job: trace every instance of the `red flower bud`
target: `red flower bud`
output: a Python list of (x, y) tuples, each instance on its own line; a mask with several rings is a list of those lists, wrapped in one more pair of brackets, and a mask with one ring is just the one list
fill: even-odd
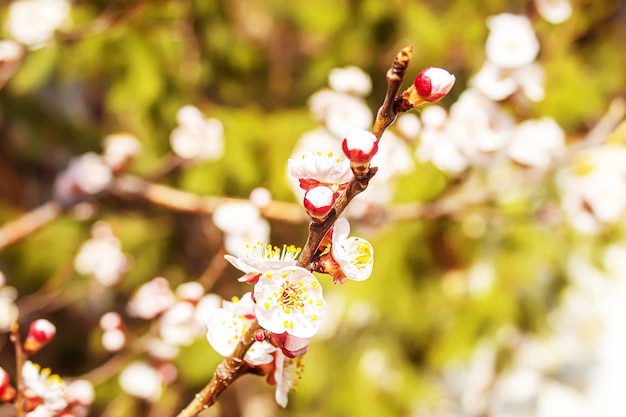
[(313, 220), (323, 221), (331, 210), (335, 202), (335, 193), (330, 187), (323, 185), (319, 185), (319, 186), (309, 189), (305, 194), (303, 203), (305, 208)]
[(355, 128), (350, 130), (342, 143), (342, 149), (352, 164), (368, 164), (371, 160), (378, 150), (378, 146), (376, 136), (372, 133), (366, 130)]
[(0, 402), (12, 402), (16, 395), (16, 391), (14, 387), (10, 383), (9, 375), (4, 369), (0, 367)]
[(33, 354), (37, 352), (54, 338), (56, 334), (56, 327), (49, 321), (42, 318), (31, 323), (28, 334), (23, 344), (24, 351), (28, 354)]
[(427, 67), (421, 71), (415, 79), (413, 84), (421, 100), (427, 102), (436, 102), (442, 99), (451, 89), (455, 82), (455, 76), (448, 72), (447, 70), (435, 67)]

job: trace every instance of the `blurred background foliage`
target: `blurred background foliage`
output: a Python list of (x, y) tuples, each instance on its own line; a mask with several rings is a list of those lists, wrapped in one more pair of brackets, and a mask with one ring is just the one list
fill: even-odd
[[(458, 97), (485, 60), (486, 17), (503, 12), (530, 14), (541, 44), (540, 60), (546, 72), (546, 99), (526, 109), (523, 117), (553, 116), (574, 142), (594, 125), (606, 110), (609, 101), (625, 90), (626, 15), (621, 2), (573, 0), (573, 17), (558, 26), (540, 20), (529, 1), (502, 0), (478, 1), (321, 0), (308, 2), (234, 0), (80, 1), (73, 2), (72, 28), (58, 33), (56, 43), (28, 53), (22, 66), (0, 92), (0, 223), (6, 222), (51, 199), (51, 184), (73, 155), (100, 150), (103, 136), (125, 130), (140, 139), (142, 150), (129, 170), (140, 176), (149, 175), (165, 163), (177, 109), (191, 103), (224, 123), (225, 153), (222, 160), (198, 164), (167, 176), (163, 183), (194, 193), (246, 198), (253, 188), (265, 185), (277, 200), (297, 202), (285, 179), (285, 163), (300, 135), (316, 126), (306, 106), (309, 95), (326, 85), (331, 68), (357, 65), (372, 76), (373, 92), (366, 100), (373, 111), (380, 105), (386, 88), (385, 73), (396, 52), (407, 44), (415, 46), (409, 77), (430, 64), (446, 68), (456, 75), (458, 83), (442, 104), (447, 107)], [(555, 227), (540, 221), (532, 195), (460, 211), (440, 218), (406, 220), (355, 231), (371, 240), (377, 253), (373, 277), (366, 282), (324, 287), (338, 325), (335, 334), (316, 337), (305, 360), (306, 373), (288, 408), (273, 415), (326, 416), (408, 416), (418, 405), (439, 399), (437, 380), (450, 360), (467, 360), (479, 340), (502, 340), (503, 331), (512, 327), (524, 332), (544, 332), (546, 315), (558, 302), (560, 289), (568, 283), (564, 275), (564, 254), (581, 246), (588, 254), (624, 236), (620, 227), (585, 241), (565, 226)], [(43, 314), (57, 324), (58, 339), (34, 359), (63, 375), (80, 375), (105, 362), (110, 355), (99, 346), (98, 316), (109, 309), (121, 310), (135, 287), (156, 276), (166, 276), (173, 285), (198, 278), (220, 246), (220, 232), (199, 215), (175, 213), (144, 203), (111, 197), (98, 202), (96, 217), (84, 221), (69, 214), (0, 253), (0, 268), (22, 299), (42, 290), (54, 297), (22, 314), (21, 322), (27, 323)], [(72, 270), (73, 259), (96, 218), (108, 221), (134, 263), (121, 284), (109, 293), (91, 293), (89, 281)], [(207, 382), (220, 358), (203, 339), (184, 350), (177, 361), (180, 377), (157, 404), (164, 410), (176, 410)], [(395, 198), (399, 202), (433, 199), (445, 188), (448, 179), (429, 164), (419, 164), (415, 171), (401, 180)], [(271, 400), (273, 391), (261, 379), (248, 376), (234, 384), (206, 415), (251, 415), (246, 399), (258, 394)], [(91, 414), (122, 416), (142, 415), (141, 406), (121, 393), (114, 377), (97, 386), (97, 398)], [(495, 280), (490, 292), (474, 295), (468, 288), (468, 275), (477, 262), (493, 265)], [(272, 221), (273, 244), (304, 244), (306, 225)], [(236, 270), (226, 267), (212, 290), (226, 298), (243, 293), (247, 286), (235, 282)], [(12, 350), (7, 335), (0, 335), (1, 365), (10, 370)], [(501, 342), (501, 362), (504, 367), (510, 346)], [(0, 18), (6, 18), (6, 6), (0, 6)], [(130, 322), (134, 330), (146, 324)]]

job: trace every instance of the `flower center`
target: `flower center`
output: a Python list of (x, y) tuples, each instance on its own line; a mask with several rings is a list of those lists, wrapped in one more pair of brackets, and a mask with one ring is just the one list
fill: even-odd
[(291, 313), (293, 309), (297, 309), (301, 312), (304, 312), (304, 304), (306, 297), (303, 290), (304, 289), (301, 281), (295, 284), (288, 282), (282, 284), (279, 302), (282, 307), (284, 312), (287, 314)]
[(300, 253), (302, 249), (293, 245), (283, 245), (282, 249), (272, 245), (268, 244), (264, 245), (263, 244), (259, 244), (252, 247), (252, 254), (257, 258), (261, 260), (268, 261), (276, 260), (283, 261), (288, 261), (295, 260)]
[(361, 242), (356, 245), (356, 250), (357, 254), (352, 258), (354, 259), (353, 264), (359, 269), (365, 268), (367, 265), (371, 264), (372, 260), (371, 246), (366, 242)]

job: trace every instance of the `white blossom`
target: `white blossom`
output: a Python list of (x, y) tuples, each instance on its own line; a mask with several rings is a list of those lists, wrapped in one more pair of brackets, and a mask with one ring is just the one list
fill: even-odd
[(301, 188), (307, 189), (320, 184), (326, 185), (337, 190), (346, 185), (350, 180), (352, 176), (352, 172), (350, 168), (350, 161), (341, 155), (337, 156), (331, 151), (326, 153), (310, 151), (302, 154), (299, 158), (290, 158), (288, 161), (288, 169), (291, 176), (298, 180)]
[(119, 282), (123, 273), (128, 269), (128, 259), (121, 249), (121, 242), (113, 235), (109, 226), (102, 222), (94, 224), (92, 228), (92, 238), (82, 244), (74, 261), (74, 267), (78, 273), (90, 275), (103, 286), (111, 286)]
[(489, 34), (486, 43), (486, 53), (489, 60), (493, 63), (503, 68), (515, 68), (524, 66), (533, 62), (539, 51), (539, 43), (536, 36), (529, 19), (526, 16), (503, 13), (498, 15), (489, 17), (487, 23), (489, 30)]
[[(240, 339), (247, 331), (254, 320), (255, 304), (251, 297), (251, 293), (246, 293), (240, 299), (236, 299), (231, 302), (224, 301), (223, 307), (210, 310), (207, 315), (207, 339), (211, 346), (220, 354), (225, 357), (231, 355)], [(247, 352), (243, 359), (251, 365), (258, 365), (270, 363), (274, 360), (273, 354), (277, 349), (266, 341), (254, 343)]]
[(158, 400), (161, 395), (162, 386), (161, 378), (156, 369), (142, 362), (135, 361), (126, 366), (119, 376), (119, 381), (120, 385), (125, 392), (130, 395), (139, 398), (154, 401)]
[(190, 105), (181, 108), (178, 112), (176, 117), (179, 124), (172, 132), (170, 136), (170, 143), (175, 154), (184, 159), (215, 160), (220, 158), (223, 154), (223, 125), (218, 119), (212, 118), (206, 118), (199, 109)]
[(107, 188), (112, 181), (113, 175), (111, 168), (105, 162), (101, 156), (90, 152), (71, 160), (67, 168), (58, 175), (55, 181), (54, 188), (56, 197), (63, 200), (71, 200), (79, 196), (86, 194), (95, 194), (100, 192)]
[(118, 133), (116, 134), (109, 135), (104, 138), (104, 145), (103, 158), (105, 163), (115, 171), (124, 167), (127, 162), (139, 152), (140, 148), (140, 144), (137, 138), (132, 135), (125, 133)]
[(543, 19), (553, 24), (559, 24), (564, 22), (569, 19), (572, 13), (572, 5), (570, 0), (535, 0), (534, 2), (537, 10)]
[(333, 90), (344, 93), (349, 93), (364, 96), (368, 95), (371, 91), (372, 86), (371, 79), (363, 70), (355, 66), (349, 66), (344, 68), (336, 68), (331, 71), (328, 78), (329, 85)]
[(16, 72), (20, 65), (25, 54), (24, 47), (20, 44), (11, 40), (0, 40), (0, 89), (4, 85), (9, 78)]
[(14, 39), (32, 49), (40, 48), (53, 39), (55, 31), (59, 29), (69, 20), (71, 8), (69, 0), (16, 0), (9, 4), (7, 25), (9, 32)]
[(315, 118), (323, 123), (330, 133), (331, 133), (337, 138), (343, 138), (351, 128), (356, 128), (367, 129), (371, 124), (373, 120), (372, 112), (362, 99), (349, 94), (341, 93), (328, 89), (315, 92), (309, 99), (309, 106)]
[(245, 250), (246, 246), (252, 242), (269, 241), (270, 224), (265, 219), (261, 217), (258, 207), (251, 203), (247, 202), (231, 202), (222, 204), (215, 209), (212, 219), (215, 225), (224, 232), (224, 245), (227, 252), (231, 254), (236, 254)]
[(165, 312), (175, 304), (176, 300), (169, 286), (169, 282), (164, 277), (157, 277), (148, 282), (141, 285), (134, 293), (127, 305), (127, 309), (129, 316), (138, 317), (146, 320), (150, 320)]
[(39, 365), (27, 360), (22, 367), (22, 375), (24, 387), (28, 392), (42, 400), (41, 407), (45, 408), (47, 411), (56, 412), (63, 410), (68, 404), (65, 395), (66, 386), (64, 381), (57, 375), (51, 374), (50, 368), (41, 368)]
[(516, 127), (510, 144), (508, 149), (509, 157), (520, 164), (543, 169), (547, 168), (552, 158), (565, 149), (565, 134), (558, 124), (552, 118), (546, 117), (538, 120), (529, 119), (523, 122)]
[(294, 337), (305, 338), (312, 337), (318, 330), (325, 311), (325, 304), (320, 283), (311, 272), (301, 267), (291, 266), (276, 271), (264, 272), (260, 277), (254, 288), (254, 295), (256, 300), (255, 311), (257, 319), (261, 327), (274, 333), (281, 334), (286, 332)]

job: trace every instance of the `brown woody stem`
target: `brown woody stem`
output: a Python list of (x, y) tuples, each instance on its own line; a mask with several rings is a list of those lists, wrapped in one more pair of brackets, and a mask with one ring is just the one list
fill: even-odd
[(180, 412), (177, 417), (192, 417), (215, 403), (220, 393), (239, 377), (250, 371), (250, 367), (244, 363), (243, 358), (250, 347), (255, 341), (255, 332), (261, 328), (255, 320), (242, 339), (236, 347), (232, 355), (219, 364), (211, 380), (194, 398), (185, 409)]
[(19, 326), (16, 321), (11, 325), (10, 340), (14, 344), (16, 363), (16, 396), (15, 400), (16, 416), (19, 417), (25, 417), (24, 404), (24, 389), (25, 389), (22, 376), (22, 369), (24, 364), (27, 359), (27, 356), (22, 347), (21, 338), (19, 332)]

